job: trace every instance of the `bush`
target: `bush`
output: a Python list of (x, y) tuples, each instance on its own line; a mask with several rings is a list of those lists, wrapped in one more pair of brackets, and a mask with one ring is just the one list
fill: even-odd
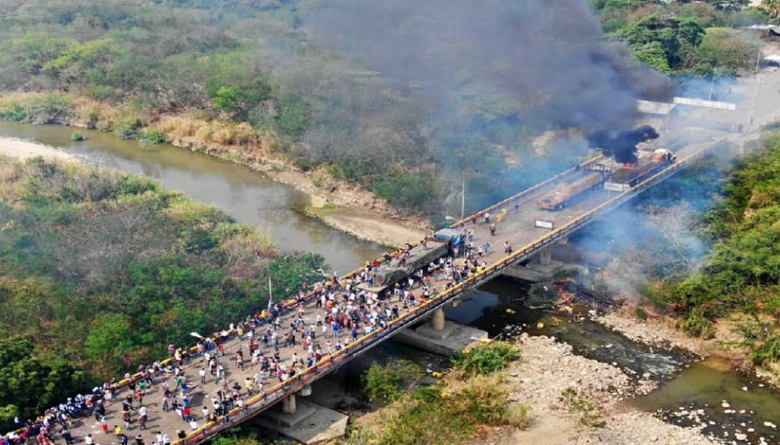
[(86, 136), (80, 133), (73, 133), (71, 137), (71, 140), (74, 141), (84, 141), (88, 138)]
[(756, 347), (752, 354), (752, 360), (755, 365), (759, 366), (769, 362), (773, 362), (780, 358), (780, 335), (771, 335), (764, 341), (760, 345)]
[(420, 389), (398, 402), (400, 411), (395, 414), (378, 434), (375, 442), (381, 445), (449, 445), (462, 442), (487, 426), (496, 426), (509, 425), (522, 428), (529, 424), (529, 409), (523, 405), (507, 403), (508, 394), (501, 375), (474, 377), (450, 393), (443, 383), (433, 387)]
[(117, 127), (114, 131), (117, 136), (121, 139), (126, 140), (134, 139), (138, 138), (139, 134), (137, 130), (131, 126), (123, 124)]
[(165, 134), (159, 131), (155, 130), (151, 130), (151, 131), (139, 133), (138, 138), (142, 145), (157, 145), (166, 144), (169, 142)]
[(502, 370), (511, 362), (519, 359), (519, 353), (516, 347), (505, 342), (495, 342), (487, 344), (483, 344), (469, 350), (465, 350), (455, 355), (452, 359), (454, 367), (459, 370), (466, 376), (485, 375)]
[(430, 209), (439, 201), (439, 195), (435, 181), (428, 177), (427, 178), (418, 173), (404, 173), (402, 174), (390, 175), (389, 177), (375, 181), (373, 185), (373, 189), (378, 196), (384, 199), (393, 206), (409, 209)]
[(383, 366), (376, 364), (372, 364), (370, 368), (363, 373), (362, 380), (365, 394), (372, 400), (377, 401), (392, 401), (398, 399), (402, 394), (402, 390), (411, 383), (417, 381), (421, 376), (421, 371), (418, 365), (412, 362), (405, 360), (401, 360), (390, 366)]
[(693, 336), (707, 338), (712, 338), (714, 335), (714, 329), (710, 320), (701, 315), (701, 310), (696, 309), (691, 312), (688, 315), (680, 324), (680, 328), (685, 332)]
[(32, 116), (27, 109), (23, 107), (17, 103), (11, 105), (11, 109), (0, 114), (0, 118), (4, 120), (19, 122), (27, 122), (32, 120)]

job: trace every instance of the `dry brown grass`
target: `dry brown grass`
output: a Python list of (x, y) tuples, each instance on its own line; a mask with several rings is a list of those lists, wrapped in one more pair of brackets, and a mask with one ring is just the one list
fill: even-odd
[[(230, 148), (243, 155), (253, 156), (266, 155), (270, 153), (273, 142), (273, 136), (255, 129), (247, 123), (236, 123), (220, 119), (210, 120), (194, 112), (181, 115), (172, 115), (162, 116), (153, 128), (164, 133), (173, 141), (181, 145), (196, 146), (202, 146), (212, 148)], [(221, 150), (209, 150), (217, 153)]]
[[(199, 109), (177, 115), (154, 115), (134, 110), (128, 105), (115, 105), (97, 101), (89, 97), (66, 94), (59, 94), (71, 104), (76, 115), (70, 124), (78, 126), (91, 126), (111, 130), (130, 117), (138, 117), (144, 122), (153, 124), (141, 130), (157, 130), (163, 133), (175, 144), (192, 147), (206, 147), (206, 152), (223, 153), (227, 149), (239, 157), (247, 158), (267, 156), (271, 153), (275, 142), (275, 136), (271, 133), (256, 129), (247, 123), (237, 123), (222, 119), (210, 119), (207, 113)], [(0, 95), (0, 113), (12, 110), (15, 105), (27, 106), (45, 97), (48, 93), (33, 93), (12, 92)]]
[(27, 106), (38, 100), (43, 98), (48, 94), (46, 93), (20, 92), (4, 93), (0, 98), (0, 112), (4, 112), (11, 111), (15, 105)]

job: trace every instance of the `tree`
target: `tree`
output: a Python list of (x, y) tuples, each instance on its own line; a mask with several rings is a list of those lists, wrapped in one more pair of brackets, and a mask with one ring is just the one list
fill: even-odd
[(72, 393), (83, 390), (88, 382), (85, 372), (76, 370), (73, 364), (63, 358), (44, 360), (34, 355), (33, 343), (21, 336), (0, 338), (0, 429), (6, 431), (13, 428), (13, 418), (18, 415), (28, 419), (38, 415), (40, 411), (60, 402)]
[(762, 0), (761, 6), (774, 18), (780, 17), (780, 0)]
[(701, 44), (705, 34), (705, 28), (695, 20), (687, 18), (679, 19), (663, 13), (656, 13), (643, 18), (621, 30), (617, 34), (619, 38), (627, 42), (635, 52), (650, 48), (653, 55), (649, 60), (653, 60), (659, 67), (664, 65), (655, 60), (658, 54), (658, 49), (662, 50), (669, 69), (676, 70), (684, 67), (687, 60), (693, 55), (695, 48)]

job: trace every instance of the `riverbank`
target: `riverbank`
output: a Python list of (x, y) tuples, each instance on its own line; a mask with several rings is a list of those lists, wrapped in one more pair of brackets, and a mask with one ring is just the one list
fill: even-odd
[[(510, 426), (483, 428), (476, 438), (467, 438), (463, 443), (470, 445), (516, 445), (523, 444), (546, 445), (593, 445), (600, 444), (623, 445), (668, 444), (713, 445), (717, 443), (703, 434), (699, 428), (686, 428), (662, 421), (652, 414), (628, 406), (628, 402), (634, 398), (648, 393), (657, 387), (658, 382), (640, 378), (608, 363), (603, 363), (574, 354), (571, 346), (546, 336), (531, 336), (524, 333), (513, 341), (520, 353), (520, 360), (509, 364), (502, 374), (501, 385), (508, 391), (507, 404), (520, 403), (530, 408), (527, 428), (521, 430)], [(397, 406), (391, 405), (354, 419), (355, 437), (363, 437), (360, 433), (365, 431), (365, 437), (376, 436), (396, 414)]]
[[(274, 181), (291, 186), (309, 197), (308, 201), (312, 208), (327, 209), (327, 215), (321, 216), (306, 212), (310, 216), (316, 217), (328, 225), (340, 231), (354, 235), (361, 239), (385, 245), (400, 246), (407, 242), (417, 242), (425, 235), (426, 231), (415, 227), (427, 227), (428, 222), (418, 217), (403, 219), (403, 215), (389, 213), (383, 207), (374, 205), (372, 210), (372, 198), (366, 195), (366, 191), (338, 194), (338, 188), (333, 192), (342, 205), (338, 205), (328, 197), (322, 196), (313, 188), (313, 184), (307, 184), (304, 174), (275, 168), (269, 163), (256, 162), (246, 167), (264, 174)], [(24, 160), (36, 156), (42, 156), (69, 162), (80, 162), (80, 158), (56, 147), (12, 137), (0, 137), (0, 154)], [(217, 156), (221, 159), (232, 160), (224, 156)], [(139, 145), (138, 150), (145, 149)]]
[(294, 165), (277, 148), (278, 142), (274, 135), (251, 127), (247, 124), (238, 124), (218, 119), (205, 119), (195, 111), (171, 115), (159, 115), (143, 114), (122, 105), (114, 106), (91, 99), (70, 94), (49, 94), (29, 92), (5, 92), (0, 97), (0, 116), (17, 116), (18, 110), (41, 109), (30, 105), (50, 101), (54, 98), (69, 109), (68, 113), (50, 112), (44, 107), (39, 115), (23, 116), (37, 124), (50, 124), (112, 132), (127, 127), (136, 135), (153, 135), (145, 139), (139, 136), (139, 145), (162, 138), (172, 145), (245, 166), (310, 196), (315, 207), (330, 204), (368, 216), (353, 217), (347, 212), (343, 215), (331, 215), (323, 220), (332, 227), (374, 242), (399, 246), (411, 241), (419, 241), (432, 227), (427, 218), (394, 208), (365, 188), (338, 178), (322, 167), (305, 172)]
[(70, 154), (56, 148), (19, 139), (0, 137), (0, 155), (22, 160), (26, 160), (35, 157), (42, 157), (67, 162), (79, 162), (78, 158)]
[(531, 424), (528, 430), (504, 433), (495, 443), (499, 445), (513, 445), (525, 443), (540, 445), (623, 444), (716, 444), (695, 428), (684, 428), (666, 423), (648, 413), (626, 407), (624, 402), (648, 393), (657, 387), (657, 382), (636, 377), (615, 366), (573, 354), (571, 346), (544, 336), (532, 337), (524, 334), (519, 337), (517, 344), (520, 349), (521, 361), (512, 365), (508, 373), (510, 382), (517, 389), (510, 398), (522, 401), (531, 407)]

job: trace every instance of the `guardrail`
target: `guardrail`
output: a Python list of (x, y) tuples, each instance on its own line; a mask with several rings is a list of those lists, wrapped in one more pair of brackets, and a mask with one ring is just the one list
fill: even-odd
[(514, 201), (516, 201), (535, 192), (543, 187), (555, 182), (572, 173), (576, 172), (578, 168), (584, 168), (604, 158), (602, 154), (585, 161), (577, 166), (564, 171), (551, 177), (546, 180), (505, 199), (491, 206), (474, 213), (463, 219), (452, 224), (451, 227), (459, 227), (476, 217), (478, 218), (488, 212), (492, 212)]
[[(505, 270), (528, 258), (540, 250), (592, 221), (595, 217), (610, 210), (678, 171), (688, 162), (709, 150), (710, 145), (677, 162), (625, 192), (605, 202), (575, 219), (493, 263), (484, 270), (468, 278), (462, 282), (422, 302), (399, 317), (389, 322), (386, 327), (367, 334), (348, 344), (341, 350), (325, 356), (313, 366), (304, 369), (292, 378), (273, 386), (266, 392), (249, 398), (241, 408), (235, 408), (217, 422), (210, 422), (191, 432), (185, 438), (176, 440), (172, 445), (197, 445), (215, 436), (225, 429), (233, 427), (261, 413), (282, 399), (297, 392), (301, 388), (322, 377), (357, 356), (369, 350), (383, 339), (420, 320), (462, 293), (495, 277)], [(475, 214), (479, 216), (529, 194), (577, 170), (572, 168)], [(137, 373), (119, 382), (117, 386), (121, 388), (142, 377), (142, 373)], [(293, 299), (281, 303), (284, 312), (297, 306), (298, 302)], [(362, 267), (341, 278), (349, 279), (360, 273)], [(590, 165), (603, 157), (599, 156), (586, 161), (582, 166)], [(313, 289), (303, 300), (307, 302), (316, 295)], [(461, 226), (475, 215), (455, 223), (453, 227)], [(191, 347), (184, 353), (188, 355), (197, 352), (197, 347)], [(164, 366), (174, 359), (168, 358), (161, 362)], [(235, 335), (236, 330), (228, 330), (228, 336)], [(380, 264), (384, 262), (383, 258), (378, 260)]]

